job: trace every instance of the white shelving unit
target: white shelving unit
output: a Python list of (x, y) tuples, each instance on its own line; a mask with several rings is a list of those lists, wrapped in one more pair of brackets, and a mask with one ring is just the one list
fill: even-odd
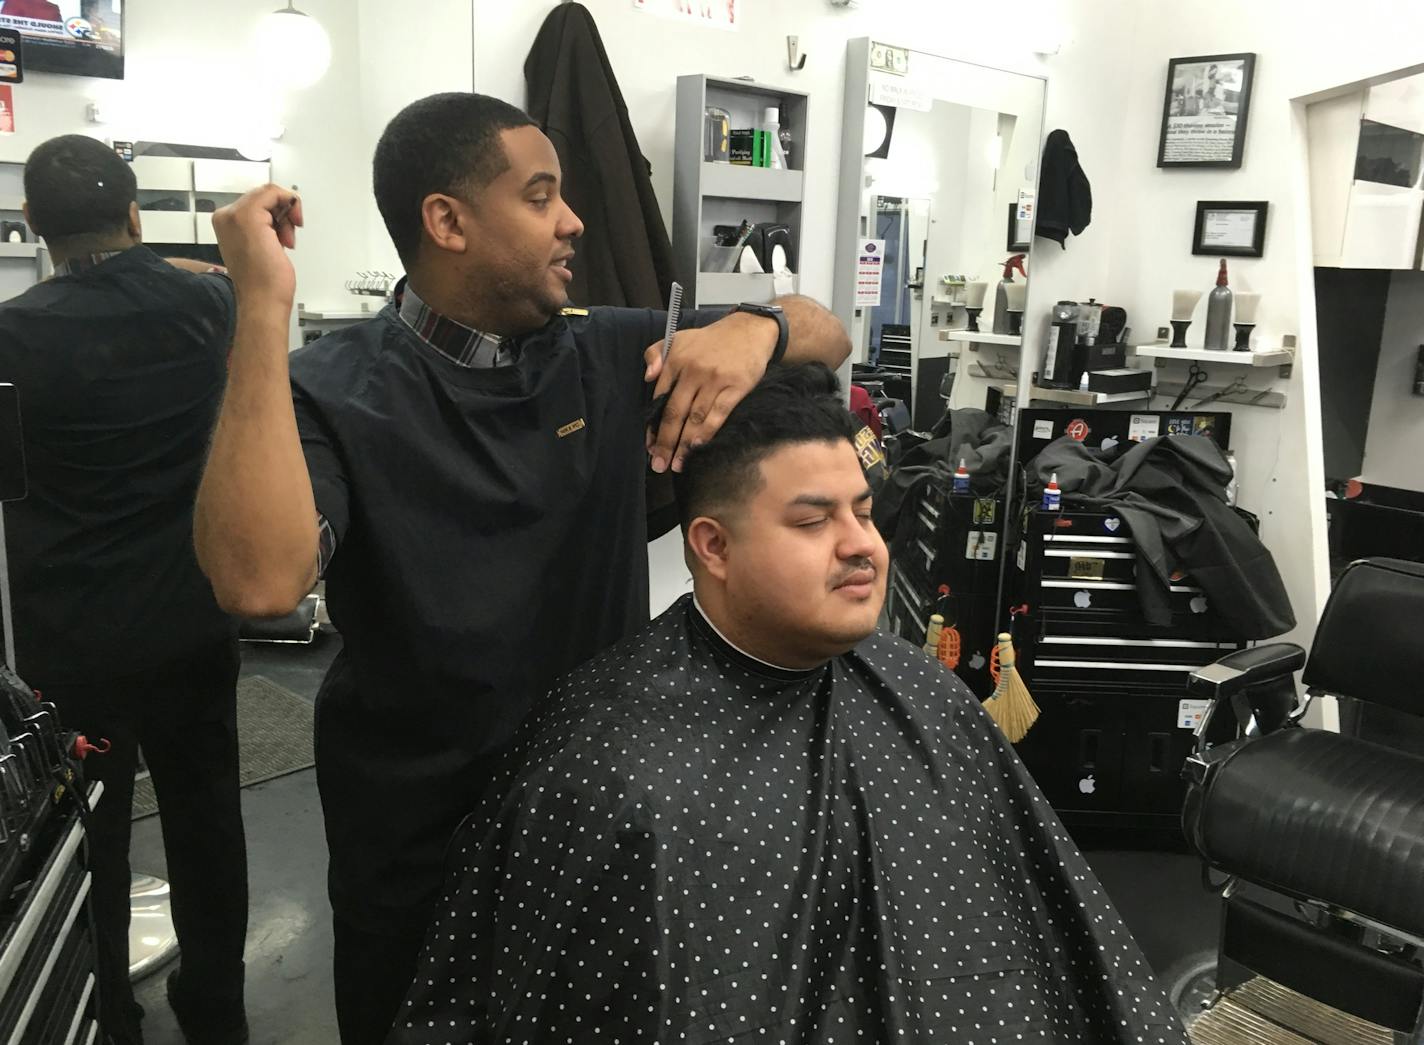
[(986, 332), (972, 332), (960, 329), (940, 330), (938, 337), (940, 341), (973, 345), (987, 345), (1021, 347), (1022, 335), (997, 334)]
[[(170, 156), (139, 155), (132, 164), (138, 185), (140, 209), (145, 241), (160, 244), (216, 244), (211, 224), (211, 210), (233, 201), (242, 193), (272, 180), (269, 163)], [(155, 204), (181, 200), (184, 209), (151, 209)]]
[(1129, 354), (1134, 354), (1141, 358), (1149, 358), (1159, 360), (1177, 360), (1260, 367), (1289, 365), (1294, 362), (1294, 352), (1288, 349), (1273, 349), (1244, 352), (1185, 348), (1172, 348), (1162, 345), (1144, 345), (1129, 348)]
[[(743, 222), (785, 224), (791, 229), (793, 264), (799, 270), (801, 259), (801, 218), (805, 179), (804, 164), (809, 100), (804, 92), (738, 79), (692, 74), (678, 77), (674, 163), (673, 247), (676, 272), (687, 293), (685, 307), (703, 307), (772, 300), (778, 293), (771, 274), (702, 272), (702, 259), (715, 225), (737, 225)], [(764, 110), (776, 105), (782, 122), (792, 132), (791, 169), (779, 170), (704, 161), (704, 112), (709, 105), (729, 111), (733, 128), (760, 127)], [(793, 277), (788, 291), (799, 290), (799, 277)]]
[(12, 243), (0, 242), (0, 258), (34, 259), (37, 255), (40, 244), (34, 242)]
[(1031, 388), (1030, 395), (1031, 400), (1059, 403), (1066, 405), (1086, 407), (1150, 399), (1155, 395), (1152, 389), (1130, 392), (1108, 393), (1066, 389), (1047, 388), (1035, 385)]

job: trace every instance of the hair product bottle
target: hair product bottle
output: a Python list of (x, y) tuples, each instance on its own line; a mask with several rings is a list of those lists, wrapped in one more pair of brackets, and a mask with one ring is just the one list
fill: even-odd
[(1223, 257), (1220, 262), (1216, 286), (1208, 296), (1208, 301), (1204, 341), (1204, 349), (1228, 351), (1232, 346), (1231, 327), (1233, 295), (1228, 285), (1227, 262)]

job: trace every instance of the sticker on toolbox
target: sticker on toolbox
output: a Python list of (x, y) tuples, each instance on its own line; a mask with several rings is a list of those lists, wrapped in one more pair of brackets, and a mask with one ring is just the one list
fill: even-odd
[(1109, 517), (1104, 522), (1104, 527), (1109, 533), (1116, 533), (1121, 526), (1121, 519), (1117, 517)]
[(1195, 596), (1190, 603), (1190, 609), (1193, 614), (1205, 614), (1209, 608), (1208, 600), (1203, 596)]
[(965, 558), (977, 560), (990, 561), (996, 559), (998, 534), (992, 532), (975, 530), (968, 533)]
[(1019, 571), (1026, 571), (1027, 542), (1021, 542), (1018, 548), (1016, 561)]
[(1128, 439), (1135, 442), (1148, 440), (1157, 437), (1160, 431), (1160, 416), (1153, 414), (1133, 414), (1130, 418), (1128, 434)]
[(1053, 438), (1053, 422), (1050, 420), (1039, 420), (1034, 423), (1033, 436), (1034, 439), (1049, 439)]
[(1074, 604), (1077, 608), (1084, 609), (1090, 608), (1092, 604), (1092, 593), (1086, 590), (1080, 590), (1074, 594)]
[(1091, 428), (1085, 419), (1080, 418), (1076, 418), (1069, 422), (1065, 429), (1065, 434), (1079, 442), (1085, 442), (1091, 432)]
[(1102, 558), (1078, 556), (1071, 556), (1069, 567), (1069, 575), (1070, 579), (1091, 580), (1104, 580), (1106, 568), (1106, 561)]
[(996, 501), (992, 498), (979, 498), (974, 503), (972, 521), (976, 524), (993, 524), (996, 519)]
[(1193, 434), (1193, 419), (1190, 417), (1172, 417), (1168, 419), (1167, 432), (1168, 435), (1189, 435)]
[(1204, 699), (1181, 699), (1179, 703), (1178, 728), (1196, 731), (1204, 716), (1211, 705), (1211, 701)]

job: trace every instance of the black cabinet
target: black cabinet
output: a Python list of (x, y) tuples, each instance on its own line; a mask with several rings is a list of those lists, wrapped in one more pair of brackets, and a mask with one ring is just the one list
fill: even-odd
[(948, 493), (939, 482), (930, 481), (915, 492), (904, 510), (911, 514), (892, 543), (892, 566), (886, 606), (891, 631), (917, 644), (924, 643), (929, 616), (937, 612), (945, 617), (946, 626), (954, 629), (961, 652), (954, 670), (981, 699), (990, 695), (994, 685), (988, 669), (998, 625), (995, 611), (1004, 541), (1004, 509), (1002, 495), (983, 497)]
[(1028, 607), (1014, 627), (1019, 668), (1041, 710), (1040, 718), (1016, 750), (1069, 828), (1129, 830), (1175, 835), (1186, 790), (1179, 771), (1194, 745), (1194, 725), (1206, 704), (1185, 692), (1189, 673), (1244, 645), (1213, 611), (1209, 598), (1185, 575), (1173, 579), (1169, 595), (1171, 620), (1156, 626), (1144, 621), (1136, 585), (1138, 552), (1123, 521), (1110, 512), (1074, 511), (1048, 512), (1026, 511), (1007, 586), (1011, 604)]

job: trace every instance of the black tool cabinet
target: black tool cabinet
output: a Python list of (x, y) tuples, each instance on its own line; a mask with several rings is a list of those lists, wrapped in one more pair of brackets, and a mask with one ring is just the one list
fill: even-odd
[[(886, 600), (890, 631), (922, 646), (930, 616), (938, 611), (946, 617), (946, 625), (956, 627), (961, 639), (961, 659), (955, 671), (982, 700), (994, 689), (988, 665), (998, 627), (995, 613), (1004, 541), (1005, 517), (1003, 494), (984, 496), (949, 493), (949, 477), (924, 484), (904, 509), (913, 513), (913, 531), (907, 542), (896, 542)], [(940, 587), (948, 587), (949, 594), (941, 595)]]
[(1142, 617), (1135, 581), (1137, 553), (1123, 522), (1112, 513), (1077, 511), (1047, 512), (1030, 509), (1008, 585), (1013, 603), (1029, 607), (1014, 623), (1019, 668), (1041, 710), (1040, 719), (1016, 749), (1055, 808), (1070, 826), (1175, 830), (1185, 792), (1179, 771), (1194, 742), (1194, 716), (1203, 706), (1185, 691), (1188, 673), (1246, 645), (1222, 624), (1204, 593), (1185, 575), (1171, 586), (1171, 624), (1151, 626)]
[[(1062, 511), (1044, 511), (1034, 505), (1016, 514), (1015, 537), (1006, 585), (1007, 604), (1026, 609), (1013, 621), (1018, 667), (1042, 713), (1016, 750), (1066, 824), (1082, 837), (1136, 831), (1141, 839), (1177, 839), (1185, 787), (1179, 771), (1195, 742), (1194, 725), (1205, 704), (1186, 693), (1188, 673), (1246, 645), (1215, 613), (1208, 597), (1186, 574), (1174, 579), (1170, 589), (1171, 622), (1156, 627), (1144, 621), (1136, 585), (1138, 558), (1129, 527), (1112, 512), (1076, 510), (1066, 503)], [(1148, 415), (1116, 411), (1021, 411), (1021, 459), (1027, 461), (1071, 426), (1088, 429), (1092, 446), (1102, 439), (1126, 440), (1130, 424), (1141, 426)], [(1164, 434), (1173, 430), (1208, 435), (1226, 450), (1231, 418), (1226, 414), (1179, 415), (1162, 412), (1156, 425)]]
[[(98, 1038), (94, 934), (89, 909), (90, 877), (86, 864), (84, 822), (78, 797), (85, 785), (71, 756), (75, 739), (62, 731), (54, 707), (39, 702), (12, 674), (0, 668), (0, 834), (0, 1041), (14, 1045), (91, 1045)], [(96, 784), (87, 793), (89, 803), (99, 800), (103, 788)]]

